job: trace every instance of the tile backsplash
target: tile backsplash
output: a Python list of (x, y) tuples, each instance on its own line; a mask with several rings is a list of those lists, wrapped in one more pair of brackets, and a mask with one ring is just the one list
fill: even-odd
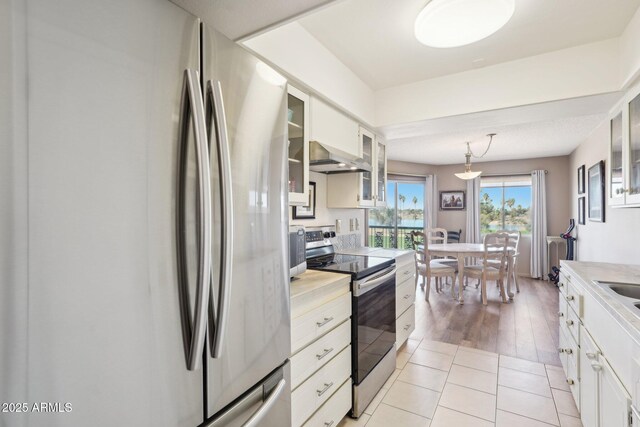
[(361, 247), (362, 237), (360, 232), (354, 232), (356, 233), (342, 234), (338, 235), (334, 238), (330, 239), (335, 248), (336, 251), (339, 251), (343, 249), (351, 249)]

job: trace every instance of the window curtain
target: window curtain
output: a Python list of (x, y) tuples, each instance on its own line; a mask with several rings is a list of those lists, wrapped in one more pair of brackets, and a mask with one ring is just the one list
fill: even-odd
[(480, 222), (480, 178), (478, 177), (467, 181), (466, 198), (467, 208), (465, 241), (468, 243), (481, 243)]
[(548, 271), (547, 260), (547, 249), (546, 245), (547, 225), (546, 194), (546, 175), (544, 170), (535, 170), (531, 172), (532, 180), (532, 197), (531, 216), (532, 222), (530, 274), (532, 278), (539, 278), (546, 279), (546, 272)]
[(425, 229), (434, 228), (437, 226), (438, 198), (437, 189), (437, 179), (435, 175), (431, 175), (425, 177), (425, 198), (424, 196), (426, 210), (425, 215), (425, 219), (424, 223)]

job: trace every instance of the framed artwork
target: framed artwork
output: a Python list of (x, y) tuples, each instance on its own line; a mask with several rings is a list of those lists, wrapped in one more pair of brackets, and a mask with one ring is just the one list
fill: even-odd
[(588, 216), (590, 221), (605, 222), (605, 194), (604, 171), (604, 161), (600, 161), (588, 169)]
[(293, 219), (315, 219), (316, 209), (316, 182), (309, 181), (309, 201), (307, 205), (303, 206), (293, 206), (293, 213), (292, 215)]
[(578, 223), (582, 225), (586, 224), (585, 223), (585, 197), (584, 196), (578, 198)]
[(440, 210), (463, 210), (466, 208), (465, 199), (465, 191), (440, 191)]
[(578, 190), (578, 194), (584, 194), (585, 192), (585, 165), (583, 165), (578, 168), (577, 173)]

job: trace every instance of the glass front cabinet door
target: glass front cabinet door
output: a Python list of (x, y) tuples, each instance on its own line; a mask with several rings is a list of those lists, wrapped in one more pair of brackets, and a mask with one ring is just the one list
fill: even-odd
[(371, 166), (371, 171), (360, 173), (361, 189), (358, 202), (361, 207), (375, 207), (375, 198), (376, 184), (375, 179), (376, 165), (374, 161), (375, 139), (375, 135), (367, 129), (360, 127), (359, 133), (362, 150), (362, 158), (367, 164)]
[(629, 128), (627, 157), (625, 164), (627, 167), (627, 172), (625, 188), (625, 204), (640, 204), (640, 93), (628, 102)]
[(376, 202), (376, 207), (387, 207), (387, 201), (386, 187), (387, 181), (387, 171), (386, 146), (382, 140), (378, 138), (376, 144), (377, 147), (376, 152), (376, 196), (375, 194)]
[[(608, 167), (609, 205), (619, 205), (624, 204), (624, 183), (623, 158), (623, 118), (623, 111), (618, 111), (609, 122), (610, 143), (609, 154), (610, 161), (608, 163)], [(585, 189), (587, 183), (585, 181)]]
[(309, 96), (301, 91), (291, 86), (288, 86), (288, 109), (287, 113), (288, 129), (288, 166), (289, 170), (288, 174), (289, 200), (289, 205), (309, 205)]

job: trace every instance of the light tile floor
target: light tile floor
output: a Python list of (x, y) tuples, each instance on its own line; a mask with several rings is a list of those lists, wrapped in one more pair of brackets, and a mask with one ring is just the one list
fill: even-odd
[(426, 340), (421, 341), (410, 339), (397, 355), (397, 368), (358, 421), (347, 417), (337, 426), (398, 427), (550, 427), (582, 427), (576, 406), (565, 382), (565, 378), (561, 368), (461, 346)]

